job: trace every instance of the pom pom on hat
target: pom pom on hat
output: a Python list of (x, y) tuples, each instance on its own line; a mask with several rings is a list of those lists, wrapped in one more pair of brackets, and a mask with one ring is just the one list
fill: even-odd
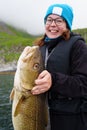
[(54, 14), (58, 15), (65, 19), (65, 21), (66, 21), (69, 28), (71, 31), (72, 26), (73, 16), (73, 10), (69, 5), (65, 4), (54, 4), (50, 6), (49, 7), (44, 18), (44, 22), (46, 20), (49, 15)]

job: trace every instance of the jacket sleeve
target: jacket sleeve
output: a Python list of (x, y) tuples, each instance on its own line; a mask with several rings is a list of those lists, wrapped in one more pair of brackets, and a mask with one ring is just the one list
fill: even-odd
[(73, 45), (71, 52), (70, 59), (70, 75), (66, 75), (61, 73), (54, 73), (50, 74), (52, 75), (52, 84), (51, 91), (62, 95), (68, 97), (82, 97), (87, 95), (87, 47), (85, 43), (83, 42), (85, 41), (79, 40)]

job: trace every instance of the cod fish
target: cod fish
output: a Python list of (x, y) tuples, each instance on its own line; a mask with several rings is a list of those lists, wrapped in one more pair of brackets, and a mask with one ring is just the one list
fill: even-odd
[(35, 84), (34, 82), (36, 78), (37, 78), (39, 74), (44, 68), (43, 62), (42, 58), (41, 53), (38, 46), (31, 46), (33, 47), (27, 46), (23, 51), (19, 58), (17, 65), (17, 69), (14, 78), (14, 86), (11, 92), (10, 96), (10, 100), (14, 100), (12, 102), (12, 121), (14, 129), (15, 130), (46, 130), (46, 129), (48, 122), (48, 108), (46, 98), (46, 93), (37, 95), (33, 95), (31, 94), (31, 90)]

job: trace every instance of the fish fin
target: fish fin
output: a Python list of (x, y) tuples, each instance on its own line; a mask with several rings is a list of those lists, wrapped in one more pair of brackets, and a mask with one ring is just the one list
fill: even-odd
[(15, 91), (14, 92), (14, 88), (13, 88), (10, 94), (10, 101), (13, 100)]
[(19, 111), (22, 101), (24, 100), (24, 96), (21, 94), (17, 96), (18, 98), (16, 100), (15, 105), (13, 109), (13, 115), (16, 116), (17, 116), (20, 110)]

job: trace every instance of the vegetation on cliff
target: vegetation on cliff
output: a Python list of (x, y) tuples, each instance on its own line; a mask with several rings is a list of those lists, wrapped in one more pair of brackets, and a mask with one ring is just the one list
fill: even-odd
[[(5, 24), (6, 23), (0, 22), (0, 64), (3, 63), (5, 64), (9, 62), (17, 61), (19, 57), (20, 54), (24, 48), (24, 47), (30, 45), (28, 46), (32, 46), (32, 43), (33, 45), (35, 38), (36, 40), (36, 36), (32, 36), (25, 32), (20, 30), (18, 30), (10, 26)], [(85, 38), (85, 39), (87, 43), (87, 28), (83, 29), (81, 29), (73, 30), (73, 31), (80, 34)]]
[(24, 47), (29, 45), (30, 46), (32, 45), (36, 37), (34, 36), (32, 36), (27, 33), (23, 31), (19, 30), (16, 29), (1, 22), (0, 23), (0, 63), (4, 63), (4, 64), (8, 62), (11, 62), (17, 60), (20, 54), (24, 48)]

